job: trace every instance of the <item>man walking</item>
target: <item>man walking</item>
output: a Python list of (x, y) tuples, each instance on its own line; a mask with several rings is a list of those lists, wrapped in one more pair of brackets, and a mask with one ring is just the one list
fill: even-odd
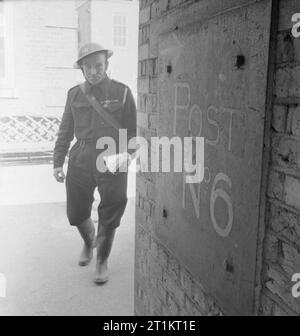
[[(88, 43), (80, 48), (78, 58), (73, 67), (81, 69), (86, 81), (81, 85), (77, 85), (69, 90), (66, 104), (54, 149), (54, 177), (59, 182), (66, 180), (67, 208), (67, 216), (71, 226), (76, 226), (84, 242), (83, 248), (79, 258), (79, 265), (83, 266), (88, 265), (93, 256), (93, 249), (96, 244), (97, 250), (96, 270), (94, 281), (97, 285), (104, 283), (108, 280), (108, 260), (116, 230), (119, 225), (127, 203), (127, 172), (118, 171), (114, 174), (109, 171), (103, 172), (98, 170), (96, 164), (98, 156), (104, 149), (96, 149), (96, 143), (102, 137), (109, 137), (113, 139), (119, 149), (119, 128), (127, 130), (127, 141), (136, 136), (136, 106), (130, 89), (125, 85), (109, 78), (106, 73), (108, 66), (108, 59), (112, 56), (113, 52), (95, 43)], [(97, 238), (91, 215), (92, 206), (94, 199), (93, 195), (96, 187), (100, 195), (100, 203), (98, 207), (98, 227)], [(64, 160), (75, 134), (77, 141), (70, 151), (67, 173), (65, 177), (63, 170)]]

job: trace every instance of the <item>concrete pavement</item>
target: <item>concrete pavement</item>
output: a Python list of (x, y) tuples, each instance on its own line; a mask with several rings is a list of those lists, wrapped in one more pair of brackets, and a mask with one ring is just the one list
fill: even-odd
[[(128, 193), (129, 199), (127, 208), (116, 236), (109, 264), (111, 275), (110, 281), (102, 286), (97, 286), (92, 283), (95, 263), (95, 259), (88, 267), (78, 267), (77, 259), (83, 243), (76, 230), (69, 226), (65, 214), (65, 198), (64, 185), (56, 183), (52, 176), (52, 169), (50, 165), (40, 166), (8, 167), (1, 167), (0, 173), (0, 272), (6, 279), (6, 297), (0, 297), (0, 315), (133, 315), (134, 236), (135, 186), (134, 174), (129, 174), (129, 182)], [(96, 217), (95, 210), (92, 218)]]

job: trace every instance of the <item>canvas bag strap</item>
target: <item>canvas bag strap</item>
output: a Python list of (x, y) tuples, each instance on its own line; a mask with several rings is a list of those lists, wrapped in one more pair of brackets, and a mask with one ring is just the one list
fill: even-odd
[(90, 104), (103, 119), (109, 124), (117, 130), (118, 130), (123, 127), (121, 125), (112, 115), (111, 115), (106, 111), (92, 94), (86, 92), (84, 83), (83, 82), (80, 86), (81, 89), (86, 98)]

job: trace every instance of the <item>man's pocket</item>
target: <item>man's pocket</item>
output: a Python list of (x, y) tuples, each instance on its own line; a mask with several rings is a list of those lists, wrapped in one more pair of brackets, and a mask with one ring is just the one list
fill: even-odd
[(90, 126), (91, 122), (92, 114), (92, 110), (89, 104), (85, 102), (74, 102), (72, 106), (72, 108), (74, 119), (74, 123), (75, 129), (85, 128)]

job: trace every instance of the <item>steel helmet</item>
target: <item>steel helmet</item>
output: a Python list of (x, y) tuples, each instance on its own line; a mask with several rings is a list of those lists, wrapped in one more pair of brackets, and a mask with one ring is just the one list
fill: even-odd
[(95, 43), (86, 43), (79, 49), (78, 54), (78, 58), (76, 62), (74, 63), (74, 67), (75, 69), (79, 69), (80, 68), (79, 63), (81, 60), (87, 56), (97, 52), (105, 52), (107, 53), (107, 57), (109, 58), (113, 55), (113, 51), (108, 49), (105, 49), (102, 45)]

